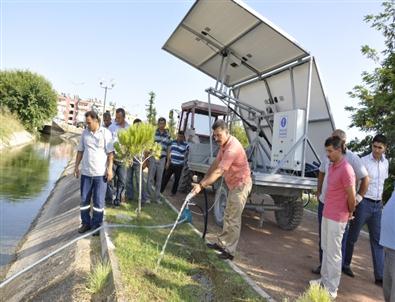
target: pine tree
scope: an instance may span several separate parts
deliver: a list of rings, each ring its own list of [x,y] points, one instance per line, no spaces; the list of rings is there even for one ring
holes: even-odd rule
[[[147,105],[146,104],[147,122],[152,125],[156,125],[157,121],[156,120],[156,116],[157,114],[156,109],[154,103],[156,95],[153,91],[150,91],[149,94],[150,98]]]
[[[168,127],[170,135],[173,139],[176,137],[176,122],[174,116],[174,110],[170,110],[169,112],[169,116]]]

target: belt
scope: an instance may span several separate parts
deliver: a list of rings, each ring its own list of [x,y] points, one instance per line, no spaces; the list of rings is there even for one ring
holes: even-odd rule
[[[368,198],[364,197],[364,199],[370,202],[375,203],[379,203],[382,201],[380,200],[375,200]]]

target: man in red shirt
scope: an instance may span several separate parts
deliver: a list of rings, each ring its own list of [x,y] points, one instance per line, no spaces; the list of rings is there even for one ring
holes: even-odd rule
[[[342,262],[342,256],[341,249],[342,239],[348,220],[352,218],[352,214],[355,209],[355,183],[356,183],[354,170],[350,164],[345,160],[344,155],[345,152],[344,143],[338,136],[329,137],[325,142],[325,146],[327,155],[331,163],[329,167],[327,189],[321,227],[321,247],[323,251],[323,255],[321,271],[321,279],[309,281],[312,284],[322,284],[327,290],[332,298],[336,298],[341,276]]]
[[[243,210],[252,187],[251,174],[246,154],[244,148],[236,138],[229,134],[226,124],[223,120],[217,120],[212,126],[214,138],[220,147],[218,154],[205,176],[200,183],[195,185],[191,192],[195,195],[199,193],[202,189],[212,184],[219,178],[223,176],[226,184],[229,190],[225,211],[223,227],[221,234],[219,234],[217,239],[218,243],[207,243],[208,247],[221,251],[220,258],[233,260],[240,234],[241,226],[241,218]]]

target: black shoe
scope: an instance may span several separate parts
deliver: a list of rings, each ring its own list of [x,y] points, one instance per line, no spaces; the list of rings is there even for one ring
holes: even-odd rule
[[[222,253],[218,255],[218,258],[225,260],[233,260],[234,256],[229,253],[225,251],[222,251]]]
[[[207,243],[207,247],[211,249],[213,249],[223,252],[224,250],[223,248],[216,243]]]
[[[93,236],[99,236],[100,234],[100,230],[98,230],[91,235]],[[100,226],[95,226],[97,227],[91,228],[94,230],[100,228]]]
[[[375,279],[375,284],[381,287],[383,286],[383,280],[381,279]]]
[[[115,207],[120,207],[120,202],[118,200],[114,200],[113,205]]]
[[[354,278],[355,276],[353,272],[350,267],[347,267],[343,266],[342,268],[342,272],[347,275]]]
[[[319,275],[321,272],[321,266],[320,264],[317,268],[313,269],[312,268],[312,273]]]
[[[90,230],[92,228],[88,225],[81,225],[78,229],[78,233],[82,233],[81,234],[86,232]]]

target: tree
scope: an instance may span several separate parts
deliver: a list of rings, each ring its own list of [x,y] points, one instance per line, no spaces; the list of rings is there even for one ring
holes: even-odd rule
[[[176,137],[176,122],[174,116],[174,110],[170,110],[169,112],[169,116],[168,127],[170,135],[173,139]]]
[[[231,121],[230,133],[238,139],[243,146],[243,147],[247,147],[249,143],[248,137],[247,137],[245,129],[243,125],[238,121],[233,121],[232,123]]]
[[[156,116],[157,114],[156,109],[154,105],[154,103],[156,95],[153,91],[150,91],[149,94],[150,98],[147,105],[146,104],[147,121],[152,125],[156,125]]]
[[[42,76],[28,71],[17,70],[13,71],[0,71],[0,107],[7,107],[11,112],[16,114],[26,128],[31,131],[34,131],[41,128],[45,122],[52,119],[57,114],[57,94],[52,87],[51,83]]]
[[[362,76],[362,84],[355,86],[349,94],[351,97],[358,100],[358,106],[349,106],[344,108],[351,113],[352,121],[350,127],[356,127],[369,134],[361,141],[356,139],[351,142],[350,146],[354,151],[366,153],[372,139],[371,133],[380,133],[386,135],[389,141],[388,152],[389,158],[395,158],[395,16],[395,4],[393,0],[383,2],[383,11],[376,15],[369,15],[365,16],[364,21],[371,24],[371,27],[377,30],[383,34],[385,43],[385,49],[380,53],[366,45],[361,47],[361,53],[377,65],[372,72],[363,71]],[[395,162],[391,159],[390,166],[390,176],[385,185],[383,200],[387,199],[391,193],[393,189],[395,169]]]
[[[141,210],[142,188],[142,176],[143,164],[151,157],[160,158],[161,145],[154,142],[154,136],[156,129],[154,126],[148,123],[136,123],[124,130],[118,131],[118,141],[114,145],[117,154],[126,166],[130,166],[134,159],[139,162],[140,166],[139,177],[139,192],[137,213],[140,214]]]

